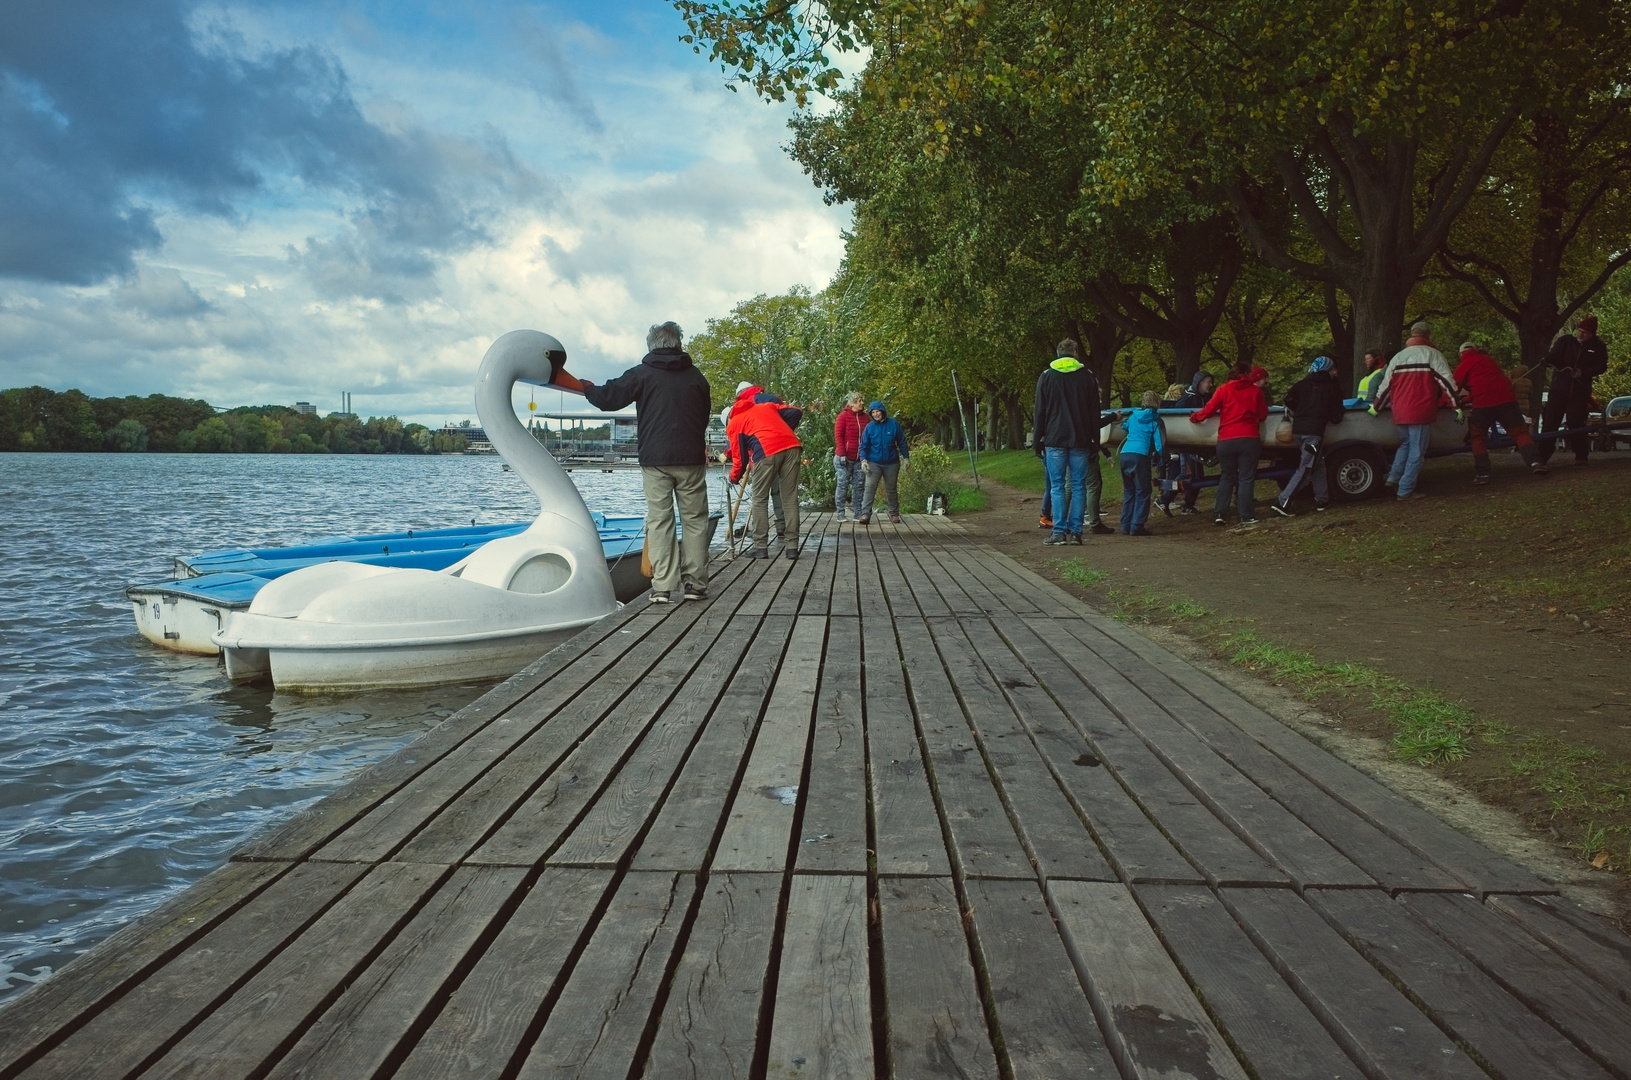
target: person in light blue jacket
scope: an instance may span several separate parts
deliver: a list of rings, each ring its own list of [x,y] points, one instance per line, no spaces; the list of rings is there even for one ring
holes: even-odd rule
[[[1151,507],[1152,489],[1152,464],[1165,456],[1165,445],[1159,412],[1160,398],[1155,391],[1148,391],[1142,396],[1140,408],[1133,411],[1125,423],[1125,438],[1121,446],[1119,458],[1123,490],[1120,530],[1124,535],[1143,536],[1153,535],[1146,526]]]

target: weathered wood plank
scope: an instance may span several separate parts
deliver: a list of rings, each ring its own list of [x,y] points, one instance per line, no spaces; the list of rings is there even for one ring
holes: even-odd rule
[[[543,772],[543,778],[466,860],[491,865],[536,865],[547,856],[598,796],[694,672],[705,666],[712,675],[731,660],[711,650],[731,620],[724,608],[703,614],[685,638],[681,639],[621,701],[573,747]],[[442,844],[439,836],[422,846],[418,841],[404,846],[401,858],[431,858],[451,854],[471,839]],[[529,766],[524,757],[513,766],[506,762],[505,772],[524,772]],[[715,656],[712,664],[704,663],[709,655]]]
[[[857,528],[846,524],[835,532],[833,556],[836,562],[829,611],[832,616],[858,616],[860,612],[857,587],[856,543],[854,537]]]
[[[1219,893],[1226,906],[1342,1047],[1370,1076],[1415,1080],[1485,1076],[1455,1043],[1342,939],[1323,919],[1288,889],[1230,889]]]
[[[880,572],[887,591],[899,601],[893,605],[896,614],[919,614],[925,617],[945,617],[951,610],[936,584],[914,558],[910,544],[884,544],[875,546],[875,552],[880,562]]]
[[[1048,883],[1048,893],[1078,973],[1089,994],[1112,1053],[1125,1076],[1144,1078],[1187,1076],[1245,1080],[1246,1076],[1222,1037],[1159,942],[1126,886],[1112,883],[1057,881]]]
[[[903,1079],[922,1077],[997,1078],[999,1072],[955,892],[948,878],[893,878],[880,881],[880,911],[891,1077]]]
[[[1049,644],[1183,784],[1217,817],[1254,850],[1280,868],[1301,887],[1313,885],[1365,887],[1377,882],[1245,775],[1170,716],[1146,691],[1092,650],[1073,633],[1084,626],[1079,620],[1055,620],[1051,626],[1066,633],[1054,633]]]
[[[1400,902],[1504,988],[1567,1035],[1595,1059],[1621,1076],[1631,1075],[1631,1009],[1598,982],[1526,933],[1520,926],[1464,895],[1422,893],[1402,895]]]
[[[267,1075],[269,1080],[328,1077],[371,1077],[377,1072],[428,1007],[446,979],[456,969],[522,884],[525,871],[511,868],[459,868],[377,958],[340,995]]]
[[[907,656],[914,685],[926,673],[949,675],[964,706],[957,717],[971,723],[1000,786],[1002,798],[1010,806],[1038,870],[1048,877],[1117,880],[1077,812],[1057,782],[1053,771],[1023,726],[957,621],[942,619],[929,626],[934,641],[925,657]],[[937,646],[946,666],[941,669],[933,652]]]
[[[856,556],[858,612],[865,619],[888,619],[891,613],[889,603],[880,575],[878,558],[874,550],[870,528],[857,526],[852,532]]]
[[[781,874],[743,873],[715,873],[709,878],[671,983],[644,1074],[654,1078],[687,1077],[703,1080],[749,1077],[760,1035],[759,1027],[782,883]]]
[[[867,868],[866,770],[861,669],[860,620],[853,618],[829,619],[825,658],[817,701],[808,777],[802,797],[804,808],[795,863],[798,870],[863,874]]]
[[[1098,770],[1109,772],[1180,851],[1213,884],[1273,885],[1290,883],[1287,875],[1250,847],[1210,810],[1117,716],[1108,710],[1070,665],[1052,649],[1052,640],[1062,635],[1058,620],[1003,625],[1002,631],[1086,744],[1074,759],[1065,756],[1077,745],[1064,738],[1052,758],[1068,784],[1074,778],[1103,783]],[[1106,846],[1121,864],[1144,857],[1123,842],[1100,831]],[[1159,876],[1145,872],[1131,878],[1183,883],[1175,867]],[[1073,760],[1086,766],[1086,770],[1068,771],[1063,763]],[[1016,677],[1014,692],[1024,689],[1024,681]]]
[[[1059,623],[1101,661],[1090,676],[1094,685],[1124,716],[1158,716],[1156,723],[1143,729],[1146,740],[1183,739],[1163,722],[1168,715],[1247,776],[1339,852],[1387,888],[1466,890],[1467,884],[1392,838],[1325,792],[1141,658],[1079,620]],[[1302,851],[1291,836],[1286,836],[1287,845]]]
[[[860,619],[864,654],[866,732],[870,773],[868,780],[873,811],[876,870],[882,875],[905,874],[950,875],[951,867],[941,823],[930,788],[903,675],[902,658],[891,621],[865,615]]]
[[[964,875],[1034,879],[1030,855],[1022,844],[987,766],[986,759],[941,662],[927,625],[921,619],[897,618],[903,655],[910,675],[909,689],[920,735],[927,750],[931,780],[951,840],[954,870]]]
[[[840,561],[837,557],[838,523],[830,516],[825,531],[813,544],[807,544],[801,557],[815,564],[798,610],[799,614],[824,615],[829,613],[834,587],[835,575]]]
[[[639,870],[667,870],[700,873],[708,864],[728,806],[736,790],[737,781],[773,685],[794,620],[782,617],[766,619],[732,678],[651,826],[635,853],[630,867]]]
[[[766,609],[769,614],[795,615],[800,612],[805,595],[811,586],[812,579],[824,570],[830,570],[819,557],[820,550],[829,516],[821,515],[819,520],[800,539],[799,554],[785,581]]]
[[[767,1076],[771,1078],[821,1077],[825,1080],[870,1080],[874,1075],[874,1064],[868,948],[866,880],[859,875],[798,875],[793,878],[784,930],[769,1047]]]
[[[613,705],[685,637],[701,613],[681,609],[632,647],[615,635],[584,656],[584,663],[569,670],[573,685],[555,682],[446,756],[411,785],[397,791],[318,850],[313,858],[330,861],[374,861],[394,856],[400,861],[454,863],[519,801],[572,743],[601,719]],[[566,692],[559,701],[552,697],[556,688]]]
[[[754,634],[759,630],[758,619],[734,618],[697,667],[687,676],[635,749],[588,806],[586,813],[548,859],[551,864],[621,866],[676,776]],[[586,739],[584,752],[593,750]]]
[[[818,688],[826,631],[826,618],[817,616],[799,616],[744,772],[714,856],[714,871],[778,871],[787,868]]]
[[[1376,964],[1386,970],[1429,1010],[1440,1026],[1448,1028],[1477,1055],[1504,1076],[1556,1077],[1560,1080],[1608,1080],[1608,1074],[1579,1051],[1557,1031],[1508,994],[1451,947],[1380,892],[1309,890],[1307,900],[1337,926],[1340,932]]]
[[[1488,905],[1516,921],[1533,936],[1546,944],[1610,989],[1623,1001],[1631,1004],[1631,938],[1564,899],[1547,897],[1494,895],[1487,900]]]
[[[7,1076],[57,1042],[72,1027],[84,1023],[131,986],[155,972],[217,926],[291,868],[287,863],[229,863],[122,929],[45,980],[34,985],[0,1009],[0,1076]]]
[[[296,859],[305,857],[437,763],[522,703],[538,688],[554,681],[606,641],[620,651],[633,646],[665,621],[661,612],[646,614],[630,605],[584,631],[401,749],[364,770],[357,777],[304,812],[254,838],[236,851],[233,857],[240,860]],[[553,686],[550,699],[565,700],[598,674],[599,664],[592,660],[569,679]],[[525,722],[512,717],[511,723],[529,727],[541,718],[529,716]]]
[[[35,1079],[125,1076],[150,1059],[300,933],[364,873],[365,866],[300,866],[283,875],[201,936],[192,938],[183,950],[129,988],[21,1074]],[[48,1018],[60,1025],[83,1019],[66,1010],[86,1003],[86,996],[71,994],[62,1001],[61,1012],[39,1015],[33,1025],[11,1028],[11,1012],[1,1013],[9,1039],[13,1030],[25,1035],[45,1029]],[[192,918],[188,911],[171,909],[176,924]],[[231,875],[240,882],[260,876],[248,872]]]
[[[1135,894],[1187,977],[1205,1001],[1210,1012],[1259,1076],[1299,1080],[1357,1080],[1362,1074],[1208,889],[1191,886],[1136,885]]]
[[[1408,848],[1476,887],[1479,893],[1493,892],[1547,894],[1558,890],[1392,790],[1257,708],[1206,674],[1134,632],[1100,616],[1085,612],[1083,619],[1165,673],[1190,694],[1213,708],[1325,791]]]
[[[395,1080],[497,1080],[516,1056],[541,1010],[555,999],[570,961],[589,932],[596,908],[612,884],[612,873],[601,869],[547,868],[394,1074]]]
[[[624,878],[558,998],[519,1073],[521,1080],[544,1078],[626,1078],[660,990],[694,898],[696,883],[691,875],[630,873]]]
[[[967,883],[977,941],[1003,1041],[1003,1053],[1016,1080],[1053,1080],[1058,1077],[1115,1079],[1119,1074],[1047,905],[1034,882],[973,880]]]
[[[240,1078],[257,1073],[286,1042],[296,1037],[324,1006],[395,934],[447,873],[444,867],[389,864],[375,867],[331,908],[225,1001],[220,1003],[142,1075],[153,1078]]]

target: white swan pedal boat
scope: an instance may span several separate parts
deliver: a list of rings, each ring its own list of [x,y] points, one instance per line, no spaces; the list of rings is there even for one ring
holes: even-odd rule
[[[618,607],[596,523],[568,475],[522,425],[511,404],[512,387],[520,380],[545,386],[566,354],[559,340],[537,331],[512,331],[492,344],[478,369],[475,394],[478,417],[494,448],[536,494],[542,511],[522,533],[492,540],[442,571],[334,561],[297,569],[262,586],[246,611],[227,613],[212,640],[224,654],[228,676],[236,680],[269,676],[277,688],[307,691],[421,686],[507,676]]]

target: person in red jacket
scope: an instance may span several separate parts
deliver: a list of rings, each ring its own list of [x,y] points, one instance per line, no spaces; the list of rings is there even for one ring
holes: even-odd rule
[[[1219,387],[1204,407],[1191,414],[1190,421],[1198,424],[1216,414],[1220,419],[1216,454],[1221,470],[1216,499],[1215,524],[1224,526],[1230,501],[1237,501],[1240,525],[1256,525],[1254,491],[1258,461],[1261,455],[1261,423],[1268,415],[1268,401],[1263,388],[1269,377],[1264,369],[1239,362],[1233,368],[1229,380]]]
[[[798,489],[801,445],[793,430],[802,416],[802,411],[785,405],[756,386],[748,386],[733,401],[726,434],[731,466],[730,483],[739,483],[751,467],[752,495],[750,522],[752,545],[746,555],[751,558],[767,558],[771,491],[780,491],[785,524],[781,537],[787,559],[796,559],[799,527]]]
[[[1537,451],[1518,405],[1514,386],[1492,357],[1470,340],[1460,345],[1458,365],[1452,376],[1461,389],[1463,401],[1469,408],[1469,430],[1475,468],[1474,485],[1489,484],[1491,471],[1487,441],[1491,428],[1498,423],[1515,444],[1534,475],[1546,475],[1549,470],[1538,458]]]
[[[1385,484],[1397,488],[1397,498],[1404,499],[1425,497],[1415,490],[1430,438],[1431,427],[1442,404],[1454,404],[1459,390],[1445,359],[1433,343],[1430,323],[1418,322],[1412,325],[1406,346],[1391,359],[1369,409],[1373,416],[1382,408],[1389,408],[1400,436],[1400,443]]]
[[[845,520],[846,504],[852,505],[851,516],[861,516],[864,479],[860,466],[859,445],[861,432],[864,425],[865,397],[859,392],[851,392],[835,418],[834,427],[834,464],[835,486],[834,500],[837,520]]]

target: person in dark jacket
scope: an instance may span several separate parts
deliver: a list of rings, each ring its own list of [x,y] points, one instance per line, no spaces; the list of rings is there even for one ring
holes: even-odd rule
[[[869,407],[871,420],[862,431],[859,444],[861,467],[866,475],[858,524],[869,524],[879,483],[884,484],[891,522],[900,522],[897,482],[900,468],[910,460],[909,448],[899,421],[889,417],[883,401],[872,401]]]
[[[1291,479],[1270,508],[1283,517],[1295,516],[1287,508],[1305,480],[1312,481],[1316,512],[1326,510],[1330,500],[1323,444],[1327,426],[1341,424],[1344,413],[1344,395],[1336,377],[1334,361],[1321,355],[1311,363],[1308,374],[1288,390],[1283,403],[1292,420],[1292,432],[1300,451],[1299,464]]]
[[[1033,439],[1043,447],[1054,523],[1046,544],[1080,543],[1084,522],[1090,522],[1094,533],[1111,533],[1097,518],[1102,485],[1096,459],[1100,449],[1100,393],[1092,372],[1079,361],[1079,344],[1068,338],[1056,347],[1056,359],[1038,376],[1033,417]]]
[[[1200,454],[1181,452],[1177,455],[1175,468],[1171,468],[1162,479],[1173,481],[1183,480],[1185,489],[1181,513],[1188,516],[1195,513],[1200,490],[1195,484],[1205,477],[1204,457]],[[1207,404],[1215,390],[1215,378],[1204,369],[1197,372],[1185,392],[1172,404],[1173,408],[1196,410]],[[1168,488],[1164,485],[1159,506],[1166,515],[1171,516],[1170,506],[1176,496],[1176,487]]]
[[[1598,321],[1596,316],[1588,315],[1579,319],[1574,337],[1562,336],[1553,342],[1546,363],[1554,372],[1543,410],[1539,429],[1542,433],[1585,427],[1588,422],[1593,378],[1607,371],[1608,358],[1605,344],[1597,335]],[[1588,464],[1589,436],[1582,433],[1567,437],[1577,465]],[[1539,462],[1548,462],[1556,447],[1556,438],[1539,440]]]
[[[679,586],[688,600],[705,600],[707,583],[708,499],[706,484],[706,429],[711,415],[709,383],[682,348],[682,329],[672,321],[651,327],[647,337],[648,353],[639,365],[603,385],[581,381],[584,398],[602,411],[616,411],[634,403],[637,414],[637,449],[647,503],[646,530],[648,552],[653,572],[651,602],[668,603]],[[680,539],[675,541],[675,506],[680,520]]]

